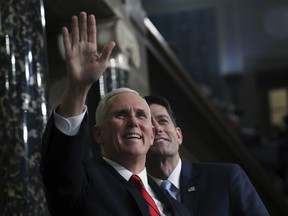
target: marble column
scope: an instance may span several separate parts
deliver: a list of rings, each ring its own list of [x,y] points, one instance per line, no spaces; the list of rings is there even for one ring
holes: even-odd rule
[[[41,136],[47,120],[47,115],[46,76],[48,70],[47,65],[45,30],[45,20],[43,2],[40,0],[0,0],[0,165],[0,215],[11,216],[48,216],[39,168]]]

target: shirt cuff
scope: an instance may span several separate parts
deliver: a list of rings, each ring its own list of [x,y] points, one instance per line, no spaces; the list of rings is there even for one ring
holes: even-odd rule
[[[87,111],[87,107],[85,104],[82,114],[80,114],[80,115],[67,118],[65,118],[56,113],[56,111],[53,112],[55,125],[58,130],[59,130],[64,134],[70,136],[72,136],[76,135],[79,131],[81,126],[82,119],[83,120],[85,115]]]

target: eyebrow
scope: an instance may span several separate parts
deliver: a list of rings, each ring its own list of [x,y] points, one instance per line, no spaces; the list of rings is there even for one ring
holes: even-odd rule
[[[113,115],[115,113],[129,113],[130,112],[128,108],[122,108],[118,109],[112,111]],[[134,109],[136,114],[137,113],[139,112],[148,114],[149,112],[146,110],[141,108],[138,108]]]
[[[163,114],[155,116],[156,119],[161,119],[165,118],[166,119],[170,119],[169,115]]]
[[[147,111],[147,110],[139,108],[135,110],[137,111],[136,112],[150,113],[148,112]]]

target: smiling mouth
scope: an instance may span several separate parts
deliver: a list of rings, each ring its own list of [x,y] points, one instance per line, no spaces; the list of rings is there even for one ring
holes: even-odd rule
[[[135,133],[130,133],[123,136],[125,139],[136,139],[134,138],[139,139],[140,139],[143,137],[139,134]]]
[[[168,141],[168,139],[164,138],[155,138],[154,141],[154,143],[161,142]]]

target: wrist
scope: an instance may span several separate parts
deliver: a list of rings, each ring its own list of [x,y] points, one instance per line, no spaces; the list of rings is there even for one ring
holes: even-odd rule
[[[71,89],[68,88],[65,92],[60,103],[59,108],[57,111],[58,114],[66,118],[72,117],[75,116],[82,114],[85,109],[85,105],[88,92],[88,90],[80,90],[75,88]]]

